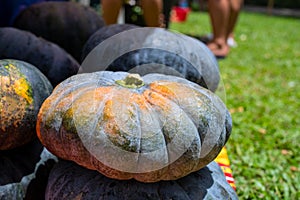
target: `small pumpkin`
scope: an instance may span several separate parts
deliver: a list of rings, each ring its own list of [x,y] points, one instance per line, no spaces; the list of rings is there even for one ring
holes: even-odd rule
[[[50,173],[45,196],[45,200],[59,200],[63,197],[70,199],[90,200],[90,199],[113,200],[125,199],[136,200],[150,199],[152,200],[169,199],[192,200],[227,199],[237,200],[238,198],[232,187],[227,183],[223,173],[217,163],[213,162],[203,168],[180,179],[172,181],[162,181],[155,183],[144,183],[133,180],[122,181],[108,178],[95,171],[89,170],[78,165],[73,162],[61,160],[53,167]]]
[[[103,71],[99,72],[82,74],[73,76],[59,84],[43,104],[38,115],[37,128],[38,136],[47,149],[55,155],[66,160],[71,160],[89,169],[96,170],[109,177],[123,180],[132,178],[144,182],[155,182],[161,180],[174,180],[200,169],[212,161],[218,154],[227,141],[231,131],[231,119],[228,111],[222,101],[212,92],[194,83],[178,77],[159,74],[149,74],[140,78],[126,72],[113,72]]]
[[[10,150],[0,151],[0,199],[44,199],[46,186],[48,181],[48,177],[51,170],[57,160],[57,158],[48,152],[41,144],[37,138],[36,139],[20,147]]]
[[[38,111],[44,100],[49,96],[52,91],[52,86],[48,80],[37,68],[30,64],[22,61],[9,59],[0,60],[0,113],[0,150],[5,150],[14,148],[23,145],[27,143],[36,137],[35,127]]]
[[[29,32],[10,27],[0,28],[0,59],[15,59],[24,61],[30,63],[36,67],[46,76],[53,86],[55,86],[59,83],[72,75],[76,74],[80,66],[76,60],[71,56],[67,52],[57,45],[53,43],[40,38]]]
[[[57,44],[64,49],[70,54],[80,63],[81,52],[85,43],[91,35],[105,24],[101,16],[96,11],[89,7],[76,2],[67,1],[63,2],[48,1],[35,4],[32,5],[23,10],[16,18],[13,26],[20,29],[29,31],[36,35],[54,43]]]
[[[92,72],[104,70],[111,71],[122,71],[144,75],[148,73],[159,73],[178,76],[189,80],[207,88],[212,91],[216,91],[220,80],[220,76],[218,64],[215,57],[205,44],[191,37],[161,28],[146,27],[132,28],[124,27],[125,31],[120,32],[116,35],[114,31],[118,25],[113,26],[106,26],[94,33],[85,45],[86,49],[82,57],[85,58],[81,65],[80,72]],[[111,33],[111,37],[107,38],[107,33]],[[107,39],[103,41],[106,37]]]

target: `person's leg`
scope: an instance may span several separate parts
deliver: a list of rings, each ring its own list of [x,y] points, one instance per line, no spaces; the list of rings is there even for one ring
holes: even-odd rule
[[[212,41],[208,43],[208,46],[216,56],[226,56],[229,52],[229,47],[227,43],[228,31],[228,25],[230,13],[230,5],[228,0],[208,0],[208,6],[211,23],[213,32],[213,37]]]
[[[163,25],[163,16],[162,12],[163,8],[163,4],[162,0],[141,0],[141,6],[143,10],[144,19],[146,24],[146,26],[153,27],[162,27]]]
[[[229,37],[233,38],[234,36],[234,29],[237,22],[238,16],[242,6],[243,2],[243,0],[230,0],[230,15],[228,25],[228,37]]]
[[[172,8],[175,4],[175,0],[163,0],[163,8],[164,20],[165,28],[167,28],[168,30],[170,21],[171,10]]]
[[[121,0],[101,0],[102,15],[104,22],[105,20],[106,25],[114,24],[117,23],[119,12],[123,4],[123,1]]]

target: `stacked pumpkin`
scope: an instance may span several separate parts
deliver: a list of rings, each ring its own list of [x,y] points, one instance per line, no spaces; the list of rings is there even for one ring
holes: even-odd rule
[[[178,34],[161,28],[156,28],[134,27],[130,25],[111,25],[102,27],[91,36],[86,43],[83,49],[81,68],[79,72],[91,72],[104,70],[113,71],[124,71],[144,75],[150,73],[158,73],[178,76],[196,83],[212,91],[216,91],[220,78],[218,64],[212,53],[202,42],[182,34]]]
[[[125,62],[122,69],[115,65],[115,72],[105,70],[116,60],[110,58],[119,58],[117,50],[121,48],[121,53],[132,53],[121,47],[114,49],[112,44],[119,45],[118,38],[124,41],[124,37],[128,39],[129,32],[117,34],[100,43],[85,59],[79,74],[71,77],[59,84],[45,101],[39,112],[37,124],[37,134],[43,145],[52,153],[61,159],[51,172],[46,190],[46,199],[59,199],[63,198],[76,199],[207,199],[215,198],[228,199],[236,199],[236,194],[227,182],[220,168],[213,161],[227,141],[231,132],[231,117],[226,107],[219,97],[207,89],[215,89],[215,80],[211,80],[207,75],[215,69],[216,61],[205,47],[193,40],[159,29],[142,28],[133,30],[138,34],[132,36],[136,40],[143,35],[149,39],[150,35],[144,34],[145,30],[155,32],[156,37],[160,38],[160,33],[175,37],[180,46],[187,40],[196,44],[199,53],[195,52],[192,57],[182,56],[185,60],[198,63],[187,65],[195,68],[197,75],[193,77],[184,74],[188,67],[184,66],[184,70],[177,67],[173,68],[181,77],[154,72],[152,66],[158,63],[141,62],[141,68],[135,69],[138,74],[127,73],[128,67]],[[171,58],[179,55],[176,45],[171,48],[178,54],[162,49],[167,58]],[[139,51],[134,51],[134,55],[145,55],[144,47]],[[151,52],[155,49],[158,42],[146,44],[147,48],[152,45]],[[140,71],[144,66],[151,67],[146,70]],[[185,77],[192,77],[195,82],[190,81]],[[123,57],[118,63],[122,63],[127,58]],[[212,73],[214,77],[219,77],[219,74]],[[168,62],[166,68],[172,68]],[[113,43],[106,42],[112,38]],[[111,57],[105,60],[105,55]],[[128,60],[134,58],[129,56]],[[135,67],[130,66],[129,70]]]

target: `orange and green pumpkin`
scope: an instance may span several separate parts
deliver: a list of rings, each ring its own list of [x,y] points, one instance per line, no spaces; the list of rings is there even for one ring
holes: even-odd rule
[[[212,161],[218,154],[227,141],[231,131],[231,117],[223,102],[212,92],[183,78],[158,74],[149,74],[142,77],[124,72],[115,72],[104,71],[74,75],[57,86],[51,95],[44,102],[39,112],[37,124],[37,133],[40,140],[51,153],[65,160],[71,160],[89,169],[96,170],[111,178],[124,180],[133,178],[143,182],[155,182],[161,180],[172,180],[177,179],[202,168]]]
[[[8,60],[0,60],[0,112],[0,150],[5,150],[14,148],[25,144],[32,140],[36,136],[35,127],[37,115],[40,107],[43,102],[50,94],[52,90],[52,86],[46,77],[36,68],[30,64],[22,61],[6,59]]]

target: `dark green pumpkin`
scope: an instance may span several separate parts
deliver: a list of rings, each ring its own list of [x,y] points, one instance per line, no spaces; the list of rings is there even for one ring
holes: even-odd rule
[[[49,1],[31,5],[20,13],[17,17],[14,23],[14,27],[29,31],[40,37],[57,44],[69,53],[79,62],[83,46],[88,39],[95,31],[104,26],[104,22],[101,16],[96,11],[89,7],[76,2],[53,2]]]
[[[57,160],[56,157],[49,153],[41,144],[37,138],[27,144],[17,148],[10,150],[0,151],[0,199],[15,200],[23,199],[28,200],[39,199],[44,199],[46,186],[48,181],[48,177],[51,170]]]
[[[76,60],[60,47],[53,43],[40,38],[29,32],[9,27],[0,28],[0,59],[15,59],[24,61],[29,63],[33,65],[39,69],[49,80],[53,86],[55,86],[62,81],[78,72],[79,66]]]
[[[92,35],[85,45],[85,49],[82,57],[86,59],[82,63],[80,72],[92,72],[104,70],[111,71],[124,71],[132,73],[138,73],[142,75],[149,73],[160,73],[169,75],[173,75],[185,78],[202,86],[207,88],[212,91],[216,91],[220,80],[220,75],[217,60],[207,46],[198,40],[182,34],[172,32],[168,30],[160,28],[151,28],[147,27],[133,28],[127,26],[116,25],[112,26],[105,26]],[[108,33],[112,36],[108,38]]]
[[[87,168],[96,170],[111,178],[126,180],[132,178],[144,182],[155,182],[161,180],[174,180],[198,170],[214,160],[228,139],[231,131],[231,118],[228,111],[222,101],[212,92],[194,83],[178,77],[159,74],[148,74],[140,79],[131,74],[124,72],[113,72],[104,71],[75,75],[59,84],[43,104],[38,115],[37,128],[37,134],[41,141],[49,151],[60,158],[73,161]]]
[[[180,179],[173,181],[162,181],[155,183],[144,183],[133,180],[123,181],[110,179],[95,171],[86,169],[72,162],[64,161],[59,161],[50,172],[45,198],[47,200],[73,199],[84,200],[100,199],[103,200],[118,200],[122,199],[127,200],[144,200],[148,199],[155,200],[168,200],[172,199],[185,200],[230,200],[236,200],[238,199],[236,194],[232,187],[227,183],[223,173],[217,163],[213,162],[200,170]]]
[[[36,137],[35,126],[38,112],[44,100],[49,96],[52,91],[52,86],[48,80],[37,68],[30,64],[22,61],[8,59],[0,60],[0,83],[1,81],[0,90],[0,150],[5,150],[24,145]]]

